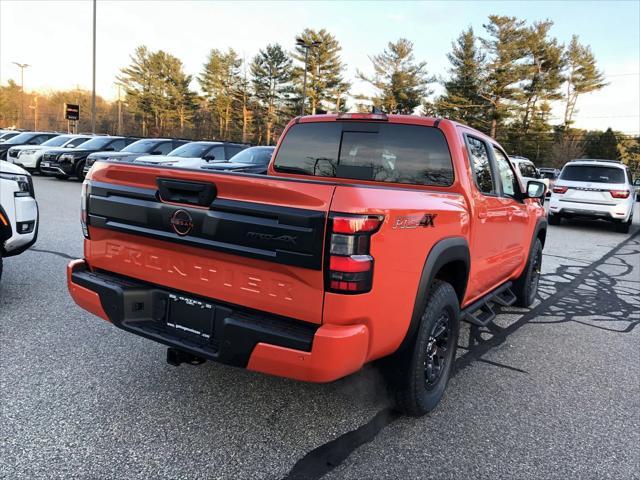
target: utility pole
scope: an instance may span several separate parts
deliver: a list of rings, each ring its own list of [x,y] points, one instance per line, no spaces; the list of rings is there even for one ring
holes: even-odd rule
[[[117,129],[118,135],[122,135],[122,118],[121,97],[121,84],[117,83],[118,89],[118,116]]]
[[[34,97],[34,105],[30,106],[34,111],[34,131],[37,131],[38,111],[38,99],[37,95],[35,96]]]
[[[91,118],[91,130],[94,134],[96,130],[96,0],[93,0],[93,59],[92,82],[92,95]]]
[[[22,129],[24,126],[24,69],[31,65],[25,63],[11,62],[16,65],[20,68],[21,86],[21,104],[19,124]]]
[[[305,50],[304,70],[303,81],[303,89],[301,107],[301,115],[305,114],[306,89],[307,77],[307,70],[309,49],[317,47],[323,43],[319,41],[315,41],[308,43],[301,37],[296,38],[296,39],[296,44],[301,47]]]

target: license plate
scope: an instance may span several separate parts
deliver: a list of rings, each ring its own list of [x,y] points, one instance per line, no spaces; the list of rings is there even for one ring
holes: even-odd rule
[[[166,323],[168,328],[173,329],[182,336],[194,337],[198,337],[202,339],[209,340],[213,335],[214,317],[215,307],[209,303],[175,294],[169,294],[169,302]]]
[[[50,162],[42,162],[41,166],[42,165],[44,167],[48,167],[50,166]]]

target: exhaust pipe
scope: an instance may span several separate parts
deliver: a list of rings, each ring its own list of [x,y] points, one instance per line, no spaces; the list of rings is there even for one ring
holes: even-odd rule
[[[167,350],[167,355],[166,359],[168,364],[174,366],[180,366],[183,362],[191,365],[200,365],[207,360],[203,358],[190,353],[170,346]]]

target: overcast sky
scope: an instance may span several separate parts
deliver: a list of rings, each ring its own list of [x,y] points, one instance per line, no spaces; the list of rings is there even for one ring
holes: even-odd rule
[[[140,1],[97,0],[97,93],[108,98],[116,97],[114,81],[119,69],[127,64],[134,48],[145,43],[149,48],[166,50],[182,60],[188,73],[198,74],[210,48],[224,49],[231,47],[248,60],[267,44],[278,42],[291,51],[295,36],[304,28],[325,28],[335,35],[343,47],[342,58],[348,67],[346,75],[354,84],[352,93],[370,93],[369,87],[354,79],[357,68],[368,73],[371,69],[368,56],[382,51],[387,43],[404,36],[414,42],[417,59],[427,61],[430,72],[442,77],[446,75],[448,66],[446,55],[459,32],[471,25],[478,34],[483,34],[482,24],[490,14],[511,15],[531,21],[549,18],[555,22],[552,32],[562,43],[568,43],[573,33],[578,34],[582,42],[591,46],[610,84],[602,91],[584,96],[579,100],[576,127],[597,129],[610,127],[629,133],[640,134],[640,2],[636,0],[617,2],[552,1],[538,2],[517,1],[503,2],[480,1],[466,2],[318,2],[286,2]],[[91,43],[92,1],[59,1],[0,0],[0,82],[5,85],[10,78],[19,81],[19,70],[12,61],[31,64],[25,72],[25,90],[91,88]],[[560,122],[561,110],[559,106],[554,112]]]

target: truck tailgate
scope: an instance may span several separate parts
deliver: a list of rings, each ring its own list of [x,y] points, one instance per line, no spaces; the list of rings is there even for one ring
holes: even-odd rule
[[[315,323],[321,323],[324,287],[323,270],[323,254],[326,219],[335,186],[327,183],[292,181],[263,176],[252,176],[105,163],[97,163],[88,178],[90,192],[87,215],[90,238],[85,244],[85,255],[91,267],[131,277],[191,294]]]

